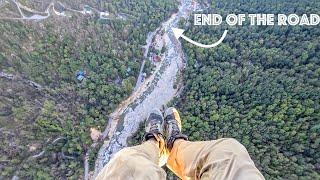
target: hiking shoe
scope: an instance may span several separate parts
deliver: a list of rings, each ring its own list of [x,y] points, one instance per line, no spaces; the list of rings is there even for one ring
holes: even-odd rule
[[[168,156],[166,152],[167,152],[165,146],[166,144],[164,138],[164,119],[162,114],[160,110],[158,109],[153,109],[151,113],[149,115],[146,121],[146,123],[144,139],[146,141],[150,139],[153,139],[158,142],[159,154],[159,160],[158,165],[161,166],[165,165],[166,161],[167,163]]]
[[[163,140],[163,129],[164,119],[162,114],[160,110],[158,109],[153,109],[151,113],[149,115],[146,121],[145,131],[144,140],[146,141],[152,138],[153,138],[158,141],[159,141],[159,138],[162,138]]]
[[[169,152],[172,148],[175,140],[177,139],[181,139],[188,140],[188,137],[185,135],[181,133],[182,127],[180,116],[178,112],[174,107],[169,107],[165,112],[165,134],[167,138],[167,147],[169,150]]]

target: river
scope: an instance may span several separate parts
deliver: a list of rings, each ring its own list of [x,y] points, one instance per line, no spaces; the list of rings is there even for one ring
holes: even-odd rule
[[[185,60],[181,45],[179,41],[173,36],[172,28],[178,26],[178,22],[183,18],[188,19],[190,15],[196,8],[196,3],[191,0],[181,0],[179,7],[177,12],[171,15],[169,19],[161,24],[155,31],[149,33],[146,42],[144,58],[134,91],[128,98],[121,103],[115,111],[111,114],[107,124],[107,126],[103,134],[104,143],[99,151],[95,165],[94,177],[102,168],[116,152],[127,146],[127,139],[137,131],[140,123],[144,121],[153,108],[161,108],[178,95],[182,86],[181,78],[178,78],[185,66]],[[0,19],[25,20],[35,20],[37,21],[45,19],[50,16],[52,11],[59,16],[65,16],[65,10],[71,11],[76,13],[89,14],[94,11],[101,14],[108,15],[108,12],[100,12],[97,10],[88,6],[81,11],[65,7],[62,3],[58,2],[57,4],[51,3],[49,5],[44,12],[39,12],[29,8],[21,4],[15,0],[11,2],[17,7],[21,17],[18,18],[4,17]],[[148,54],[151,44],[156,43],[163,43],[161,42],[153,42],[154,36],[162,36],[160,39],[164,40],[164,46],[166,50],[164,54],[151,75],[142,82],[142,77],[145,61],[149,59]],[[88,179],[88,159],[90,152],[89,150],[85,156],[86,158],[85,163],[86,179]],[[61,6],[64,11],[56,12],[55,5]],[[26,16],[21,9],[30,12],[32,16]],[[96,144],[95,142],[92,146],[93,148]],[[6,75],[2,73],[1,75]]]
[[[177,26],[181,18],[187,19],[195,8],[195,3],[190,0],[181,0],[178,12],[174,14],[158,28],[152,36],[159,35],[164,39],[166,51],[161,63],[157,67],[153,74],[140,84],[129,98],[122,102],[116,110],[111,115],[106,129],[104,135],[105,141],[98,154],[95,169],[95,176],[116,152],[127,146],[127,139],[137,131],[140,123],[143,122],[151,110],[155,108],[161,108],[178,95],[181,86],[181,82],[177,81],[179,76],[181,75],[181,71],[185,66],[184,56],[180,42],[175,38],[171,29]],[[161,35],[162,29],[165,33]],[[148,43],[151,40],[147,40]]]

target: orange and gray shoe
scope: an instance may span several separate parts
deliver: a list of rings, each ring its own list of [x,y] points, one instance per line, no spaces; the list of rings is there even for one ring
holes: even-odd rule
[[[172,149],[174,142],[177,139],[183,139],[187,140],[188,138],[187,136],[181,133],[182,127],[180,116],[178,112],[175,107],[169,107],[165,112],[165,124],[164,122],[165,128],[165,134],[167,138],[167,147],[170,151]]]

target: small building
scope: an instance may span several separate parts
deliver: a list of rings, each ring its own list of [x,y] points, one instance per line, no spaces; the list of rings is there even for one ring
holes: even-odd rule
[[[161,57],[158,55],[153,55],[152,58],[153,62],[160,62],[161,61]]]
[[[92,9],[90,6],[86,5],[85,5],[83,9],[83,14],[93,14]]]
[[[110,12],[105,11],[107,12],[100,12],[100,18],[103,19],[107,19],[110,14],[108,13]]]
[[[76,75],[76,79],[81,82],[82,81],[84,80],[86,74],[85,71],[81,70],[77,71]]]
[[[145,82],[144,81],[147,75],[145,74],[147,73],[143,73],[142,75],[141,82]]]

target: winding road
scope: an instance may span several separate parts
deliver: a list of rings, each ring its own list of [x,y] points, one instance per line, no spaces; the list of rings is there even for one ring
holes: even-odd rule
[[[70,12],[84,14],[93,14],[95,13],[99,15],[100,19],[113,19],[109,17],[110,16],[109,12],[100,11],[87,5],[84,5],[84,7],[82,10],[78,10],[66,7],[63,3],[59,2],[55,3],[52,2],[49,4],[44,12],[40,12],[36,10],[34,10],[20,3],[16,0],[11,0],[11,1],[17,8],[19,12],[20,16],[21,17],[0,17],[0,21],[1,19],[12,20],[33,20],[38,21],[43,20],[49,18],[52,14],[51,15],[51,10],[55,15],[59,16],[70,17],[66,12]],[[114,19],[125,19],[126,14],[122,13],[119,13]],[[57,11],[54,6],[61,6],[62,11]],[[5,0],[5,1],[0,4],[4,4],[0,7],[4,7],[9,2]],[[25,11],[31,14],[33,14],[28,16],[27,17],[23,11]]]

